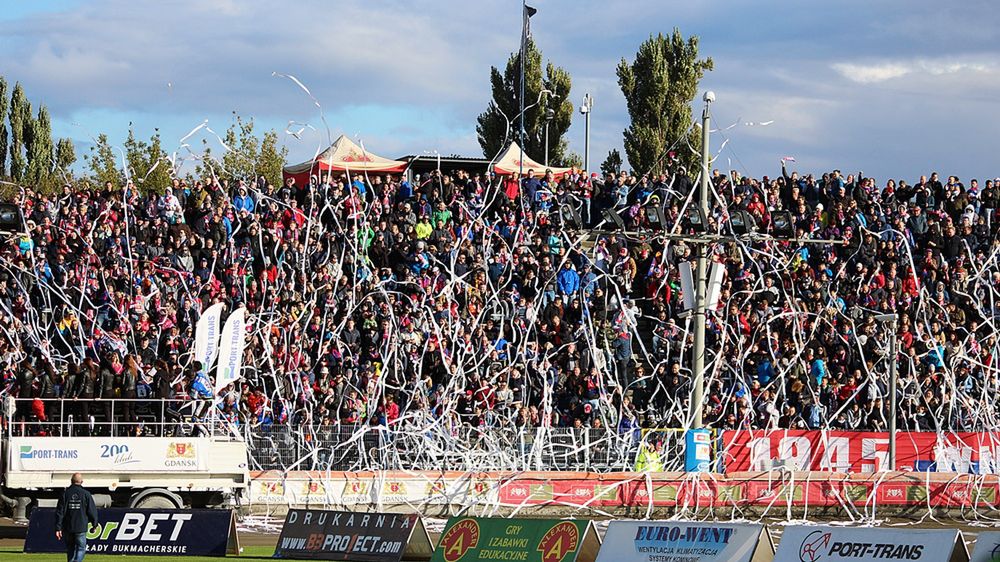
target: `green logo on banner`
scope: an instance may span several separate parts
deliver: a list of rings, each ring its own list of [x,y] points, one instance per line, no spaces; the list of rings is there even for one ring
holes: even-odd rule
[[[844,489],[846,497],[852,502],[863,502],[867,500],[868,490],[866,486],[862,485],[845,485]]]
[[[529,500],[544,501],[551,501],[554,497],[553,485],[549,484],[530,484]]]
[[[588,521],[563,521],[548,519],[512,519],[463,517],[450,519],[432,556],[431,562],[467,562],[491,560],[530,562],[574,562],[590,526]]]
[[[732,501],[740,501],[742,498],[742,486],[736,485],[720,485],[717,492],[719,501],[731,502]]]
[[[906,496],[908,501],[926,502],[927,498],[927,489],[923,485],[919,486],[907,486],[906,491]]]
[[[678,487],[673,485],[661,485],[653,488],[653,500],[658,501],[673,502],[677,500],[678,492]]]
[[[618,488],[616,486],[602,485],[595,485],[594,490],[594,498],[597,500],[616,500]]]

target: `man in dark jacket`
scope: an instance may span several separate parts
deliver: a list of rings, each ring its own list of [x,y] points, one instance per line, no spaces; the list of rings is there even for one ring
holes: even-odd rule
[[[68,562],[82,562],[86,552],[86,537],[89,525],[97,526],[98,522],[97,509],[92,495],[82,487],[83,478],[81,473],[74,473],[71,479],[71,484],[57,502],[55,522],[55,533],[58,540],[63,540],[66,545]]]

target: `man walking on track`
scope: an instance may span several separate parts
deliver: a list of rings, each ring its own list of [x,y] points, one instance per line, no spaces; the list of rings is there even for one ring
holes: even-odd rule
[[[57,539],[65,541],[68,562],[82,562],[86,553],[86,545],[88,525],[98,525],[98,519],[96,506],[92,495],[82,487],[83,478],[81,473],[74,473],[71,479],[71,485],[64,492],[58,501],[56,511],[55,531]]]

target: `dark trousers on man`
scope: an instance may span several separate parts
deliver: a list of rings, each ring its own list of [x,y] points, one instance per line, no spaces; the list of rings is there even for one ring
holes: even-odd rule
[[[86,551],[86,545],[87,539],[85,531],[84,533],[64,533],[63,538],[66,546],[67,554],[67,562],[83,562]]]

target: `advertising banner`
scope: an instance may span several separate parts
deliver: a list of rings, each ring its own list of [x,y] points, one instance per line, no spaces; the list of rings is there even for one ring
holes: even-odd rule
[[[100,472],[117,471],[140,472],[184,472],[208,470],[208,438],[161,438],[123,439],[111,437],[46,437],[42,439],[27,437],[12,437],[10,440],[8,466],[17,471],[58,472]]]
[[[977,535],[975,543],[974,551],[971,558],[972,562],[991,562],[1000,561],[1000,531],[990,531],[986,532],[981,532]]]
[[[529,562],[594,562],[600,547],[600,541],[591,521],[563,521],[548,519],[511,519],[464,517],[453,517],[448,521],[431,562],[467,562],[483,560],[495,560]]]
[[[871,528],[812,526],[788,526],[783,532],[774,562],[856,562],[873,560],[886,561],[953,562],[967,562],[969,558],[961,532],[957,530],[935,529],[906,530],[895,528]]]
[[[793,470],[800,470],[868,473],[888,470],[888,433],[808,430],[787,430],[783,431],[726,431],[722,433],[721,453],[725,472],[754,471],[769,470],[780,466]],[[896,470],[993,474],[998,474],[997,452],[1000,447],[1000,433],[977,432],[973,433],[898,432]]]
[[[99,525],[90,529],[87,536],[87,554],[132,555],[219,556],[224,556],[228,553],[239,554],[234,514],[231,510],[201,509],[179,510],[109,508],[98,510]],[[55,538],[55,510],[50,508],[36,508],[31,515],[24,547],[25,553],[66,553],[65,544]]]
[[[371,562],[398,562],[402,560],[427,560],[431,557],[432,547],[429,536],[417,514],[395,514],[361,513],[306,509],[290,509],[287,514],[274,554],[274,558]]]
[[[218,303],[207,308],[200,317],[196,326],[195,334],[194,359],[200,362],[206,371],[210,369],[218,353],[223,307],[223,303]]]
[[[620,504],[619,495],[619,487],[616,483],[585,479],[575,480],[561,480],[555,481],[518,478],[502,482],[499,490],[500,502],[504,505],[544,505],[548,504],[580,506],[611,506]]]
[[[246,335],[245,309],[239,307],[227,319],[222,331],[215,385],[216,392],[233,382],[241,378],[241,373]]]
[[[648,480],[627,474],[603,475],[561,472],[548,479],[496,473],[441,475],[420,474],[379,476],[369,473],[341,473],[335,476],[321,472],[258,473],[250,482],[250,500],[252,504],[281,505],[338,509],[379,503],[386,506],[429,504],[531,506],[546,505],[583,508],[618,507],[630,508],[671,507],[698,510],[711,507],[737,507],[753,505],[768,508],[783,508],[788,506],[833,507],[877,505],[925,508],[994,508],[1000,498],[1000,484],[993,479],[983,479],[971,475],[945,479],[928,479],[918,473],[890,479],[873,477],[846,479],[833,473],[789,481],[762,472],[751,477],[739,474],[699,479],[684,478],[663,473]]]
[[[597,562],[770,562],[774,556],[774,546],[764,526],[760,524],[734,524],[720,523],[637,521],[611,521],[605,535]]]
[[[711,431],[704,429],[692,429],[685,432],[685,472],[709,472],[711,469]]]

